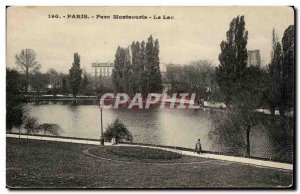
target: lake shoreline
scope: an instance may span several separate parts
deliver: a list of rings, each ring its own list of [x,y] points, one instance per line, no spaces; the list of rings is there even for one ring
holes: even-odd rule
[[[52,135],[30,134],[27,134],[21,133],[22,134],[9,132],[10,133],[6,133],[6,135],[17,135],[21,138],[31,139],[27,137],[38,137],[58,138],[71,140],[70,141],[71,144],[72,140],[80,140],[87,141],[86,145],[87,144],[91,144],[87,142],[90,141],[99,141],[100,144],[100,139],[86,138],[69,137],[65,136],[61,136],[57,137]],[[264,161],[280,162],[281,163],[293,164],[293,162],[289,161],[272,160],[265,158],[252,156],[248,156],[236,154],[230,154],[226,153],[209,151],[205,150],[202,150],[202,153],[218,155],[225,156],[237,157],[241,157],[250,159],[254,159]],[[121,142],[120,145],[125,144],[130,145],[149,146],[153,147],[162,148],[172,149],[180,151],[185,151],[194,152],[194,149],[183,147],[174,146],[160,145],[143,143],[129,142]],[[104,141],[108,143],[110,141]],[[68,141],[63,141],[66,142]]]

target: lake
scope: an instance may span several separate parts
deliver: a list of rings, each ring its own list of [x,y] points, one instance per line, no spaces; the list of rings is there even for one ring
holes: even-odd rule
[[[220,151],[218,147],[218,142],[214,142],[210,139],[208,134],[212,126],[211,114],[209,109],[190,110],[186,109],[161,109],[156,106],[146,110],[129,110],[125,108],[113,109],[103,109],[103,126],[105,131],[107,125],[111,123],[114,119],[119,118],[129,129],[132,133],[134,142],[161,145],[174,146],[190,148],[194,148],[196,139],[201,138],[202,149],[210,151]],[[48,103],[46,104],[28,104],[31,115],[37,117],[40,123],[55,123],[60,125],[63,130],[61,136],[100,139],[100,110],[98,105],[77,105]],[[267,158],[274,157],[274,152],[272,142],[268,131],[263,128],[253,128],[250,133],[251,151],[251,156],[262,157]]]

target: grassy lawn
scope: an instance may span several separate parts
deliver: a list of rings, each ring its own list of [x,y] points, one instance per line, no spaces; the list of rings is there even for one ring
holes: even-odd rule
[[[232,187],[264,187],[262,188],[286,187],[292,184],[292,172],[258,167],[229,162],[192,157],[184,156],[180,158],[165,161],[175,161],[194,162],[191,164],[164,165],[147,163],[129,163],[117,161],[102,160],[85,155],[82,151],[89,148],[96,148],[90,151],[101,156],[109,157],[113,156],[120,159],[128,158],[129,157],[118,154],[123,152],[112,153],[108,148],[101,149],[100,147],[89,145],[44,141],[7,138],[7,161],[6,166],[7,186],[16,188],[20,187],[25,188],[107,188],[173,188],[177,187],[182,188],[194,187],[204,188],[219,187],[217,188]],[[135,161],[140,158],[134,158]]]
[[[181,158],[182,158],[183,155],[174,152],[162,150],[160,149],[154,149],[145,147],[123,146],[105,146],[104,148],[102,147],[89,150],[90,153],[103,158],[110,158],[118,160],[127,161],[148,162],[174,162]]]

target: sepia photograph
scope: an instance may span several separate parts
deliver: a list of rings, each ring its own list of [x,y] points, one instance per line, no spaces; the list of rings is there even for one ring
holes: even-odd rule
[[[277,189],[295,189],[296,96],[295,45],[295,8],[289,6],[6,6],[6,13],[6,157],[6,188],[13,189]]]

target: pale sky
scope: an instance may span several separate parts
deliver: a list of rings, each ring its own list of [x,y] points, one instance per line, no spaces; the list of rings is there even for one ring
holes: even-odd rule
[[[290,25],[294,25],[294,10],[289,7],[9,7],[7,11],[7,67],[15,67],[15,54],[26,48],[30,48],[36,51],[37,59],[42,66],[41,72],[46,72],[50,67],[60,72],[67,73],[72,64],[74,52],[78,52],[81,57],[81,66],[90,72],[92,62],[104,62],[109,61],[113,62],[115,53],[118,46],[126,47],[134,41],[146,41],[150,34],[159,40],[160,46],[160,63],[168,63],[185,64],[191,61],[205,59],[212,61],[215,65],[219,64],[218,58],[221,40],[225,40],[230,21],[238,15],[244,15],[248,34],[248,50],[259,49],[261,53],[262,62],[267,63],[270,59],[272,29],[275,28],[281,41],[284,30]],[[135,16],[144,15],[152,18],[147,20],[125,19],[116,20],[111,17],[117,14]],[[70,14],[87,14],[91,19],[67,19],[62,17]],[[171,20],[154,20],[153,15],[160,16],[167,15],[175,17]],[[98,15],[109,15],[111,19],[92,19],[91,17]],[[59,14],[60,19],[49,19],[47,14]]]

